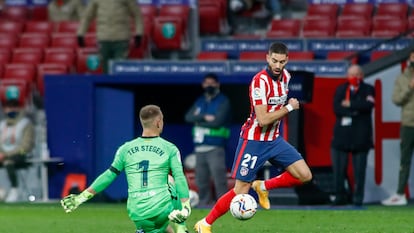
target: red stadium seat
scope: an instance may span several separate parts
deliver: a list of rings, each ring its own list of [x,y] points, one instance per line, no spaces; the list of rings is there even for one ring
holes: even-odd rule
[[[371,32],[372,26],[371,19],[366,19],[362,18],[356,19],[358,20],[347,18],[349,19],[346,19],[338,20],[336,33],[336,37],[341,38],[346,38],[365,37],[369,37],[371,36]]]
[[[66,65],[72,69],[75,65],[75,54],[73,49],[67,48],[46,48],[44,52],[45,53],[44,58],[44,63],[51,63],[62,64]]]
[[[22,33],[20,37],[18,46],[21,48],[39,48],[43,49],[44,48],[49,47],[50,43],[50,38],[48,34],[42,33]]]
[[[33,64],[21,63],[18,63],[14,64],[8,64],[4,65],[4,72],[3,79],[22,79],[27,81],[28,83],[33,84],[35,83],[36,73],[35,67]]]
[[[153,33],[152,36],[152,40],[155,46],[158,50],[180,50],[184,49],[188,47],[187,41],[187,37],[185,29],[183,27],[183,19],[179,17],[169,16],[159,16],[155,18]]]
[[[301,20],[297,19],[281,19],[279,20],[273,19],[270,24],[270,26],[266,34],[266,37],[271,38],[294,38],[300,36],[300,32],[302,23]]]
[[[373,28],[371,34],[372,37],[389,38],[391,38],[399,35],[403,33],[405,33],[408,28],[408,24],[406,19],[392,18],[374,18],[373,24]]]
[[[42,33],[49,34],[53,33],[55,29],[55,25],[54,22],[48,21],[26,21],[24,31],[26,33]]]
[[[51,36],[51,47],[63,47],[75,49],[78,47],[77,37],[75,33],[53,33]]]
[[[5,7],[1,10],[0,17],[0,21],[1,19],[5,20],[18,21],[23,21],[23,22],[29,19],[30,15],[29,7],[23,6],[12,6],[10,5]]]
[[[389,51],[372,51],[370,55],[370,60],[371,62],[379,59],[392,53]]]
[[[17,46],[17,45],[18,39],[17,41],[16,35],[4,33],[0,33],[0,48],[6,48],[11,49]]]
[[[0,48],[0,66],[1,66],[10,62],[11,60],[11,56],[12,54],[10,49],[6,48]]]
[[[97,33],[92,32],[90,33],[86,33],[84,37],[85,47],[97,47],[98,45],[96,34]]]
[[[1,104],[5,105],[6,100],[6,96],[5,95],[8,86],[14,86],[18,88],[20,93],[24,93],[20,95],[19,96],[18,102],[20,106],[24,106],[28,103],[29,97],[31,93],[31,89],[30,85],[27,80],[21,79],[2,79],[0,83],[0,98]]]
[[[367,20],[372,18],[371,17],[373,16],[374,8],[374,4],[372,3],[348,3],[343,5],[341,13],[338,18],[338,22],[339,21],[343,19],[353,19],[362,18]]]
[[[31,8],[31,15],[30,19],[32,20],[41,21],[47,21],[48,19],[48,6],[46,5],[32,5]]]
[[[37,73],[36,86],[38,91],[41,96],[44,96],[44,75],[47,74],[68,74],[69,72],[69,67],[63,64],[49,63],[43,63],[37,65]]]
[[[310,51],[290,51],[288,55],[288,59],[291,61],[302,60],[314,60],[315,54],[314,56],[314,52]]]
[[[143,18],[151,20],[155,19],[153,18],[158,15],[158,10],[157,6],[150,4],[142,4],[141,3],[140,8]]]
[[[161,5],[160,9],[159,10],[159,17],[177,17],[181,19],[183,25],[182,26],[183,30],[187,31],[189,17],[190,13],[190,9],[188,5],[181,5],[177,4],[171,5],[165,4],[167,5]]]
[[[227,52],[216,52],[206,51],[202,51],[197,55],[196,59],[199,60],[227,60],[228,56]]]
[[[80,22],[78,21],[61,21],[56,23],[56,32],[61,33],[76,33],[80,24]]]
[[[221,4],[220,2],[212,1],[200,1],[199,4],[199,30],[201,35],[215,34],[219,34],[223,31],[224,25],[224,19],[221,18]]]
[[[309,4],[306,12],[305,19],[319,19],[324,18],[322,19],[336,20],[340,8],[338,4],[332,4],[326,3],[328,4]]]
[[[328,52],[327,53],[327,57],[326,55],[327,60],[344,60],[348,57],[356,53],[353,51],[330,51]],[[359,58],[354,56],[350,61],[353,64],[357,64]]]
[[[316,38],[331,37],[335,36],[336,26],[336,20],[331,20],[311,19],[306,19],[305,18],[303,27],[302,32],[303,37],[308,38]]]
[[[243,60],[258,61],[265,61],[266,59],[266,51],[241,51],[239,54],[239,60]]]
[[[103,73],[102,66],[102,64],[99,64],[99,65],[96,69],[92,70],[87,66],[88,59],[91,55],[95,56],[99,56],[98,53],[98,49],[96,48],[79,48],[77,51],[77,56],[76,69],[77,73],[99,74]]]
[[[12,59],[11,63],[19,63],[32,64],[36,65],[42,62],[43,60],[43,50],[39,48],[16,48],[14,49],[13,50]]]
[[[399,3],[395,2],[393,3],[379,3],[377,6],[376,12],[375,13],[374,18],[387,18],[385,19],[392,18],[398,18],[406,20],[407,19],[409,7],[407,3]]]
[[[22,22],[12,21],[0,21],[0,33],[8,33],[16,35],[20,34],[23,30],[24,25]]]

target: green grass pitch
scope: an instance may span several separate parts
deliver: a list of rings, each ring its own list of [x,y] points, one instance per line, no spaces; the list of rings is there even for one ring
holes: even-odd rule
[[[259,209],[256,215],[248,221],[240,221],[235,219],[228,213],[217,221],[213,227],[213,233],[237,233],[241,232],[252,233],[293,233],[297,232],[316,233],[341,233],[345,232],[354,233],[414,233],[414,205],[399,207],[384,207],[376,205],[370,205],[362,209],[340,208],[331,208],[327,206],[322,208],[302,207],[276,207],[271,210],[265,210]],[[94,203],[87,203],[79,207],[75,212],[68,214],[64,213],[59,203],[38,204],[33,202],[25,204],[0,204],[0,232],[11,233],[135,233],[134,226],[126,214],[125,203],[114,204]],[[194,209],[187,223],[192,233],[192,227],[196,221],[207,214],[208,209]]]

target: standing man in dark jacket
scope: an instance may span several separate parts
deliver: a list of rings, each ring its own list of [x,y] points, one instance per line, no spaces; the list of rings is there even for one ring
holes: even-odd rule
[[[347,204],[348,200],[348,193],[353,190],[353,196],[352,200],[354,205],[361,206],[363,202],[364,194],[365,177],[368,152],[373,145],[372,112],[374,105],[375,90],[373,86],[363,82],[363,72],[359,65],[351,65],[347,70],[348,82],[337,87],[334,98],[334,112],[336,116],[336,120],[331,147],[331,154],[334,177],[335,193],[336,196],[334,204],[339,205]],[[355,180],[355,187],[348,187],[352,190],[347,191],[344,184],[346,179],[346,174],[348,163],[348,155],[351,154]]]
[[[228,191],[227,184],[227,170],[225,160],[225,147],[230,134],[231,112],[229,99],[225,95],[220,92],[220,83],[218,78],[214,73],[209,73],[203,79],[202,86],[205,91],[203,95],[198,98],[187,112],[185,116],[186,122],[194,124],[193,131],[193,141],[195,146],[194,150],[196,155],[196,166],[195,171],[196,179],[200,200],[199,205],[203,205],[214,204],[214,200],[224,194]],[[213,181],[215,190],[215,197],[210,191],[210,178]]]

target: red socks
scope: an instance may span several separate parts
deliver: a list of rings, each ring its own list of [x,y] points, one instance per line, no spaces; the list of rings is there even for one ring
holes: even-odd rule
[[[266,188],[266,190],[269,190],[277,188],[293,187],[294,186],[301,185],[302,183],[300,180],[292,176],[289,172],[286,171],[280,175],[270,179],[264,181],[264,184]]]
[[[221,197],[219,198],[214,206],[205,219],[208,224],[213,224],[219,217],[223,215],[228,211],[230,207],[230,203],[232,199],[236,196],[236,194],[233,189],[231,189]]]

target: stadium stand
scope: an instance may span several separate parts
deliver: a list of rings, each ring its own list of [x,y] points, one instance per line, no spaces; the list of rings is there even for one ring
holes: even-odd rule
[[[226,18],[222,18],[221,11],[222,13],[221,7],[221,3],[217,1],[210,1],[202,0],[204,1],[199,1],[199,29],[200,35],[204,35],[219,34],[223,31],[222,26]]]
[[[0,33],[0,48],[6,48],[11,49],[17,46],[17,41],[18,43],[17,37],[16,35],[7,33]]]
[[[356,51],[329,51],[328,53],[327,51],[326,59],[329,60],[344,60],[348,57],[356,53],[354,52]],[[349,61],[353,64],[357,64],[358,62],[358,57],[354,57]]]
[[[74,49],[78,47],[78,43],[76,34],[74,33],[60,33],[56,32],[51,35],[51,47],[70,48]]]
[[[18,47],[23,48],[39,48],[43,49],[49,47],[50,43],[50,39],[49,34],[43,33],[24,33],[20,35]]]
[[[266,57],[266,52],[262,51],[241,51],[239,54],[239,60],[260,61],[265,61]]]
[[[270,22],[270,26],[268,29],[266,33],[266,37],[269,38],[295,38],[300,36],[301,27],[302,25],[302,21],[298,19],[274,19]]]
[[[47,21],[48,19],[48,10],[47,5],[33,5],[31,8],[31,18],[29,19],[36,21]]]
[[[40,64],[43,60],[43,50],[39,48],[14,48],[12,54],[12,58],[11,63],[20,63],[31,64],[35,65]]]
[[[313,18],[309,19],[305,19],[303,23],[302,36],[306,38],[331,38],[335,36],[336,28],[336,20],[330,20],[328,19],[324,20]]]
[[[62,64],[50,63],[41,63],[43,64],[38,64],[36,68],[37,68],[36,87],[39,94],[43,97],[44,95],[44,75],[49,74],[66,74],[70,73],[67,65]]]
[[[29,7],[23,6],[13,6],[7,5],[1,10],[0,15],[0,20],[20,21],[25,21],[29,19],[30,17],[30,11]]]
[[[337,17],[340,9],[340,6],[337,4],[330,4],[326,3],[328,4],[309,4],[307,9],[305,18],[306,20],[311,19],[323,19],[336,20]]]
[[[72,48],[68,48],[62,47],[64,48],[46,48],[44,52],[45,53],[44,58],[44,63],[53,63],[66,65],[69,69],[72,72],[75,66],[75,59],[76,57],[75,52]]]
[[[4,103],[5,101],[5,92],[8,86],[12,86],[10,85],[16,86],[23,95],[20,95],[18,101],[21,106],[26,106],[29,102],[30,104],[31,94],[31,89],[30,85],[27,80],[21,79],[10,78],[8,79],[2,79],[0,83],[0,94],[1,102]]]
[[[203,51],[199,53],[198,52],[196,59],[199,60],[227,60],[228,56],[227,52],[221,52]]]
[[[19,21],[20,22],[14,21],[0,21],[0,33],[8,33],[16,35],[20,34],[23,30],[24,26],[24,23]]]
[[[56,32],[61,33],[76,33],[77,29],[78,29],[80,22],[78,21],[60,21],[56,23]]]
[[[11,49],[7,48],[0,48],[0,66],[4,66],[2,65],[9,63],[11,59]]]
[[[379,3],[377,6],[376,11],[374,16],[374,20],[377,19],[383,18],[387,19],[392,18],[406,19],[408,15],[409,9],[409,7],[407,3],[401,3],[396,2],[392,3]]]
[[[288,57],[290,61],[303,60],[314,60],[315,56],[314,52],[312,51],[290,51],[288,55]]]
[[[35,82],[36,74],[35,65],[31,64],[21,63],[10,64],[10,63],[4,65],[4,73],[2,79],[2,80],[7,79],[19,79],[27,81],[28,85],[32,86]]]
[[[103,72],[101,64],[93,70],[88,67],[87,63],[88,61],[88,57],[92,55],[97,56],[98,56],[98,49],[96,48],[78,48],[77,51],[76,67],[76,71],[77,73],[86,74],[84,73],[93,74],[100,74]]]
[[[372,18],[374,11],[375,8],[373,3],[347,3],[342,6],[342,8],[338,17],[338,21],[345,20],[353,19],[356,20],[362,19],[369,20]]]
[[[371,19],[359,18],[341,18],[343,19],[338,19],[336,33],[336,37],[341,38],[355,38],[366,37],[370,37],[371,35],[372,24]]]
[[[30,20],[25,22],[24,32],[27,33],[44,33],[49,35],[55,31],[55,23],[50,21],[36,21]]]
[[[159,15],[155,17],[154,21],[152,39],[157,50],[182,50],[188,48],[188,29],[187,31],[189,16],[189,7],[184,5],[162,5],[159,10]]]
[[[374,16],[373,23],[373,28],[371,34],[372,37],[379,38],[389,38],[400,35],[400,34],[405,33],[408,28],[408,26],[407,19],[395,18],[375,18]]]
[[[371,62],[381,58],[390,54],[392,53],[389,51],[372,51],[370,54],[370,60]]]

